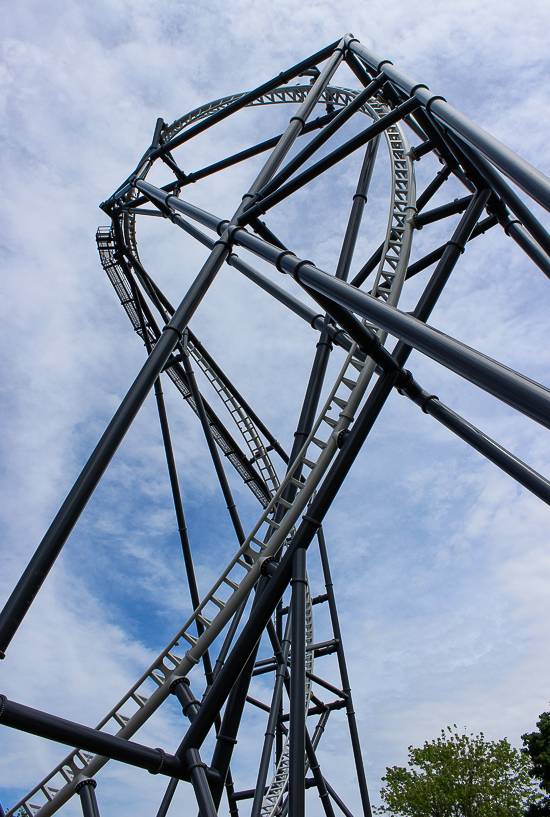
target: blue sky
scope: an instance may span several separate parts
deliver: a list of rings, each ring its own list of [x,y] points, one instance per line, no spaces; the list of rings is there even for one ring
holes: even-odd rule
[[[338,4],[244,1],[231,3],[53,2],[48,6],[27,0],[5,8],[2,39],[1,298],[2,321],[0,521],[2,533],[1,599],[9,593],[142,363],[144,354],[99,264],[94,237],[97,226],[108,222],[97,206],[124,180],[149,144],[158,115],[169,122],[201,103],[253,87],[348,32],[445,98],[549,176],[548,4],[531,1],[519,17],[513,2],[410,5],[346,0]],[[547,508],[403,398],[392,395],[325,524],[373,801],[386,766],[405,763],[407,747],[436,737],[442,727],[453,723],[517,745],[549,703],[547,602],[550,579]],[[153,398],[144,406],[1,664],[2,692],[21,702],[94,726],[178,629],[189,608]],[[194,330],[281,441],[289,449],[317,335],[231,269],[224,267],[193,323]],[[550,384],[547,330],[550,284],[501,232],[494,231],[470,245],[431,319],[431,324],[544,384]],[[236,547],[196,419],[166,382],[165,391],[200,587],[206,591]],[[545,475],[548,471],[549,439],[542,429],[416,353],[408,364],[421,384]],[[334,270],[358,164],[353,161],[273,216],[273,225],[296,251],[328,271]],[[179,231],[158,219],[137,234],[142,257],[174,302],[180,300],[205,255]],[[64,748],[1,729],[0,802],[8,807],[63,758]],[[279,131],[290,111],[280,108],[264,114],[250,110],[219,132],[196,140],[181,159],[185,169],[194,169]],[[98,794],[103,813],[153,814],[164,786],[157,778],[112,763],[102,772]],[[189,192],[191,201],[227,218],[253,177],[254,167],[242,167]],[[343,716],[337,713],[319,758],[355,809]],[[355,266],[371,252],[386,218],[388,182],[382,171],[374,180]],[[264,723],[252,715],[240,742],[236,765],[241,787],[251,786]],[[182,733],[176,709],[167,707],[138,736],[145,744],[175,748]],[[448,236],[453,222],[414,234],[413,258],[420,257]],[[259,514],[248,491],[229,475],[247,529]],[[404,292],[403,309],[411,309],[427,277],[425,272]],[[426,159],[416,165],[420,191],[437,168]],[[178,803],[187,815],[196,812],[189,790],[182,786]],[[436,204],[464,194],[451,182]],[[268,700],[268,685],[258,680],[253,694]],[[354,78],[342,71],[334,83],[355,87]],[[335,682],[335,668],[329,661],[318,669]],[[303,297],[293,285],[265,268],[273,279]],[[311,578],[319,582],[319,567],[312,553]],[[329,378],[342,359],[335,352]],[[319,615],[319,638],[327,622]]]

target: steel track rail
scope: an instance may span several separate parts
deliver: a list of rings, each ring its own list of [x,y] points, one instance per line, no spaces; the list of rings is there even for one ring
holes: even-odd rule
[[[210,418],[213,436],[227,458],[262,505],[266,506],[273,491],[278,485],[277,474],[257,428],[227,383],[218,376],[199,349],[189,342],[188,347],[197,364],[205,374],[228,409],[249,449],[253,462],[259,466],[261,480],[248,462],[246,458],[236,447],[221,424]],[[96,237],[102,265],[121,302],[131,322],[135,332],[145,341],[138,313],[130,285],[122,268],[116,260],[117,246],[110,228],[99,228]],[[166,370],[169,377],[193,410],[197,414],[197,407],[189,389],[176,368],[170,365]],[[148,341],[152,348],[158,339],[147,323]]]

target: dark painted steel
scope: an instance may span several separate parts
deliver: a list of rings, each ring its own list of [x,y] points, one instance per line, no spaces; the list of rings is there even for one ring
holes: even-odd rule
[[[352,51],[348,48],[345,57],[347,63],[350,68],[363,87],[365,87],[372,81],[373,77],[366,72],[363,65],[355,56]]]
[[[198,607],[200,601],[185,520],[175,460],[162,388],[160,374],[154,387],[160,424],[176,516],[191,600],[194,610]],[[152,317],[139,293],[137,286],[130,272],[127,268],[126,273],[130,282],[136,310],[139,318],[142,334],[148,354],[151,354],[151,346],[145,322],[144,307],[148,313],[147,318],[149,325],[153,325],[159,335],[158,328],[152,321]],[[207,681],[211,678],[212,670],[209,652],[206,650],[203,656],[203,664]],[[198,635],[202,634],[204,628],[201,622],[197,619],[196,624]]]
[[[440,260],[447,246],[445,243],[423,257],[409,266],[406,273],[406,280],[412,277]],[[498,219],[494,216],[490,216],[477,223],[468,240],[469,241],[477,237],[498,224]]]
[[[307,306],[242,260],[237,254],[231,253],[225,262],[236,269],[320,332],[325,328],[334,343],[349,351],[350,347],[349,339],[331,325],[324,327],[324,316],[316,314]],[[189,204],[174,197],[161,196],[159,188],[155,188],[147,182],[149,195],[160,203],[167,202],[167,206],[177,209],[195,219],[205,226],[216,231],[225,222]],[[214,241],[205,235],[191,224],[175,214],[170,220],[210,249],[214,246]],[[224,381],[229,382],[227,376],[223,375]],[[247,405],[243,397],[243,406]],[[254,419],[254,412],[249,415]],[[145,184],[139,181],[139,185]]]
[[[190,746],[200,746],[211,728],[215,716],[222,706],[242,669],[243,663],[250,655],[267,624],[291,578],[293,556],[295,551],[302,547],[307,549],[351,467],[395,382],[395,374],[382,376],[371,393],[320,487],[293,539],[283,556],[276,571],[257,602],[254,615],[249,618],[209,692],[196,719],[190,727],[177,752],[178,757]]]
[[[320,766],[310,737],[306,729],[306,751],[310,769],[313,775],[319,794],[319,795],[326,817],[335,817],[334,811],[327,788],[326,782],[322,774]],[[293,803],[289,800],[290,808]]]
[[[91,496],[154,383],[182,335],[184,330],[229,253],[226,236],[215,247],[210,257],[204,265],[169,323],[165,326],[162,334],[82,471],[0,614],[0,657],[4,656],[8,646]]]
[[[175,460],[161,384],[159,377],[155,383],[155,392],[168,470],[176,516],[188,582],[192,606],[195,610],[200,605],[200,600],[185,519]],[[203,630],[201,622],[197,620],[197,629],[200,636]]]
[[[415,83],[388,60],[381,61],[378,56],[355,39],[349,46],[352,51],[376,72],[383,70],[388,79],[402,90],[407,96],[412,95],[437,118],[465,140],[469,144],[478,150],[521,188],[546,209],[550,211],[550,180],[524,160],[453,107],[442,97],[431,93],[427,86]]]
[[[432,182],[430,182],[422,193],[418,196],[416,204],[418,213],[423,210],[423,209],[452,173],[453,166],[456,166],[456,162],[453,158],[452,164],[448,161],[442,169],[438,171]]]
[[[175,181],[161,187],[164,192],[172,192],[237,164],[275,147],[282,135],[278,135],[258,144],[237,153],[220,161],[196,171],[186,174],[185,179]],[[319,117],[305,125],[300,135],[305,135],[328,124],[337,114],[336,110],[335,112]],[[145,197],[139,197],[131,201],[131,206],[124,204],[120,205],[120,212],[131,212],[136,208],[136,213],[143,213],[141,206],[149,200]]]
[[[79,782],[75,787],[75,792],[79,794],[81,802],[83,817],[100,817],[100,814],[96,797],[95,790],[97,784],[95,780],[90,778]]]
[[[550,236],[492,164],[550,210],[550,181],[421,85],[414,85],[406,76],[349,36],[178,134],[162,146],[163,121],[158,119],[152,144],[137,168],[145,173],[152,159],[160,157],[178,178],[162,190],[132,176],[103,207],[111,215],[122,268],[126,271],[149,357],[45,537],[0,616],[0,652],[1,656],[154,382],[181,543],[188,569],[193,607],[199,600],[187,537],[177,473],[159,375],[169,365],[182,376],[196,405],[240,543],[244,536],[211,429],[212,413],[201,397],[185,350],[173,356],[191,317],[223,263],[227,262],[321,332],[290,458],[241,396],[236,395],[264,437],[286,462],[292,462],[313,425],[333,340],[347,350],[353,341],[378,364],[379,377],[284,553],[264,567],[250,616],[237,638],[245,600],[230,624],[213,672],[206,652],[207,687],[201,706],[183,681],[173,689],[192,722],[175,756],[0,699],[0,722],[171,776],[158,816],[165,816],[179,779],[192,779],[201,817],[215,817],[225,782],[232,816],[238,817],[229,764],[247,699],[269,713],[251,816],[259,817],[274,739],[278,758],[290,719],[290,791],[279,816],[303,817],[306,788],[315,782],[327,817],[334,817],[333,800],[347,817],[352,815],[321,773],[315,750],[331,710],[345,707],[365,817],[372,815],[326,549],[321,524],[391,390],[395,388],[550,505],[550,482],[449,409],[421,387],[403,367],[413,347],[550,429],[550,391],[425,324],[468,241],[497,222],[550,278]],[[382,246],[354,277],[353,285],[346,284],[380,133],[403,118],[423,142],[409,154],[414,161],[433,151],[445,165],[417,200],[418,214],[452,172],[472,195],[414,217],[418,229],[452,214],[464,213],[449,242],[408,267],[407,278],[437,261],[437,266],[413,313],[409,315],[356,289],[381,260]],[[334,278],[292,254],[258,216],[365,144],[367,148]],[[186,176],[169,151],[297,75],[298,70],[313,78],[306,98],[282,134]],[[132,253],[131,219],[121,215],[147,202],[209,249],[211,255],[176,311]],[[317,533],[334,637],[312,647],[315,657],[337,652],[342,690],[309,672],[309,678],[339,697],[326,705],[313,692],[307,714],[304,697],[305,670],[306,550]],[[231,220],[222,220],[170,194],[183,186],[274,148]],[[374,92],[392,108],[390,113],[303,172],[290,179]],[[343,57],[366,89],[344,108],[306,124]],[[231,249],[237,243],[295,279],[327,314],[317,314],[241,260]],[[271,708],[247,695],[252,674],[276,671]],[[354,315],[358,314],[400,339],[392,356]],[[214,726],[218,737],[211,770],[201,761],[199,749]],[[281,171],[281,166],[298,135],[323,128]],[[292,583],[292,605],[282,645],[282,595]],[[255,662],[260,640],[266,628],[273,647],[274,657]],[[79,783],[85,817],[98,817],[86,797],[94,792],[90,780]],[[142,289],[167,324],[161,333],[130,270],[131,266]],[[233,393],[238,393],[214,360],[200,347],[210,366]],[[321,714],[312,741],[306,730],[306,715]],[[219,240],[204,235],[181,214],[211,229]],[[290,714],[282,712],[283,686],[290,694]],[[306,752],[313,772],[313,782],[304,778]],[[293,642],[290,682],[288,672],[289,642]],[[145,195],[127,201],[134,187]],[[477,223],[486,206],[491,217]],[[314,62],[327,59],[320,72]],[[249,223],[257,236],[242,228]],[[270,618],[277,608],[276,627]]]
[[[418,198],[416,204],[416,210],[418,214],[422,209],[439,189],[451,173],[451,168],[448,167],[441,170]],[[352,286],[360,287],[378,265],[382,257],[382,253],[384,248],[384,243],[383,241],[377,249],[359,271],[351,282]]]
[[[523,226],[523,225],[512,219],[505,228],[507,234],[514,239],[521,248],[541,270],[550,279],[550,258],[539,246]]]
[[[330,795],[336,804],[345,816],[346,817],[354,817],[350,811],[334,789],[327,780],[328,779],[324,778],[325,785]]]
[[[375,122],[360,133],[303,172],[268,196],[262,199],[259,204],[251,206],[239,220],[239,223],[248,223],[251,217],[259,216],[332,167],[382,133],[390,126],[401,120],[403,116],[415,109],[419,104],[416,99],[411,99]]]
[[[257,197],[257,201],[262,201],[277,190],[325,144],[369,99],[375,95],[381,86],[383,81],[377,79],[372,82],[335,116],[300,152],[287,163],[283,169],[276,174],[271,181],[260,190]]]
[[[542,425],[550,428],[550,391],[541,385],[508,368],[460,342],[422,323],[415,318],[364,293],[316,268],[312,265],[289,255],[284,255],[279,262],[279,268],[314,289],[360,315],[467,380],[471,382]],[[244,246],[252,246],[271,263],[278,262],[272,251],[252,242],[261,240],[239,231],[233,238]]]
[[[171,686],[171,693],[177,697],[182,706],[182,712],[188,719],[192,721],[196,714],[200,705],[191,692],[189,679],[185,678]],[[179,782],[178,778],[173,777],[169,782],[157,813],[156,817],[166,817],[167,812],[171,803]]]
[[[156,817],[166,817],[168,810],[170,806],[178,784],[179,780],[176,778],[172,778],[169,782],[164,795],[157,813]]]
[[[221,381],[236,397],[251,419],[284,461],[288,463],[288,456],[282,447],[239,391],[192,331],[187,327],[188,336],[192,343],[205,359]],[[139,264],[142,281],[147,284],[147,291],[153,298],[155,303],[167,321],[174,314],[175,309],[160,289]],[[139,297],[133,277],[123,257],[120,261],[131,285],[137,312],[141,314],[142,309],[147,312],[147,320],[154,330],[157,338],[160,336],[160,331],[151,314],[144,299]],[[203,398],[206,411],[210,418],[211,423],[213,419],[226,437],[230,436]],[[151,350],[145,326],[142,326],[143,337],[149,354]],[[316,317],[313,311],[304,306],[307,311],[305,319],[311,322]],[[207,239],[207,246],[212,249],[215,242]],[[239,449],[231,438],[232,447]],[[234,254],[231,254],[228,259],[229,264]],[[295,298],[296,303],[302,305]],[[132,256],[133,262],[137,260]],[[171,361],[169,365],[175,365]]]
[[[365,206],[367,202],[367,198],[379,144],[380,136],[368,143],[355,193],[349,218],[336,269],[335,277],[347,281]]]
[[[490,163],[460,140],[457,143],[468,159],[482,175],[493,190],[498,194],[531,234],[537,243],[543,248],[547,255],[550,255],[550,236],[547,231],[540,223],[521,199],[510,187]]]
[[[410,153],[411,157],[414,161],[418,161],[425,155],[432,151],[435,147],[435,143],[431,139],[427,139],[419,145],[410,148]]]
[[[306,551],[304,547],[294,550],[291,584],[292,588],[292,608],[291,627],[292,655],[290,689],[290,726],[289,783],[289,809],[293,817],[303,817],[305,810],[305,789],[304,785],[306,748],[306,715],[304,703],[306,644],[305,630],[307,579],[306,566]]]
[[[178,757],[167,754],[161,749],[153,749],[137,743],[104,733],[99,731],[26,706],[9,700],[3,694],[0,698],[2,704],[0,708],[0,723],[6,726],[60,743],[88,751],[137,767],[147,770],[154,774],[161,774],[185,779],[185,766]]]
[[[414,221],[416,229],[421,229],[428,224],[433,223],[446,218],[450,216],[464,212],[467,208],[473,196],[469,195],[460,199],[456,199],[452,202],[422,213],[415,216]]]
[[[216,744],[212,758],[212,768],[218,772],[220,780],[219,784],[213,788],[214,803],[219,807],[223,791],[223,784],[226,778],[234,749],[237,742],[237,737],[249,688],[260,639],[258,639],[257,643],[246,661],[244,661],[237,681],[229,694],[221,725],[216,738]],[[212,686],[205,699],[207,703]],[[254,616],[254,606],[250,617]],[[205,706],[204,701],[201,708]]]
[[[486,189],[476,193],[470,200],[465,213],[453,233],[452,238],[448,241],[440,261],[435,269],[412,314],[418,320],[426,322],[431,314],[448,280],[467,244],[489,199],[490,191]],[[399,351],[396,355],[400,365],[404,365],[403,351]]]
[[[187,141],[215,124],[231,115],[267,93],[297,77],[309,68],[331,57],[339,42],[335,42],[284,72],[245,95],[231,104],[194,125],[161,147],[149,154],[148,158],[153,159],[167,150],[171,150]]]
[[[282,698],[283,687],[287,673],[287,664],[290,651],[290,629],[291,615],[287,619],[284,636],[281,641],[282,651],[282,661],[277,662],[275,679],[270,708],[270,712],[266,728],[264,740],[253,798],[251,817],[259,817],[270,765],[277,724]]]
[[[199,753],[197,749],[189,748],[186,753],[185,760],[188,767],[199,810],[200,817],[217,817],[217,811],[212,796],[206,775],[206,765],[202,761]]]

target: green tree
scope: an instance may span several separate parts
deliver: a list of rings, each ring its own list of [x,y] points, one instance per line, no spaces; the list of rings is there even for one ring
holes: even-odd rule
[[[529,771],[532,778],[539,780],[539,788],[546,792],[546,796],[537,803],[531,805],[528,813],[530,817],[537,815],[550,815],[550,712],[543,712],[540,716],[537,726],[538,731],[522,735],[522,740],[525,747],[522,751],[530,760],[532,765]]]
[[[386,784],[380,793],[384,804],[375,810],[378,815],[387,813],[407,817],[512,817],[525,814],[530,805],[540,801],[540,795],[534,786],[529,773],[530,762],[526,755],[510,746],[506,738],[497,742],[485,740],[483,733],[476,735],[459,734],[455,725],[441,731],[441,736],[419,748],[409,747],[408,769],[403,767],[388,767],[382,781]]]

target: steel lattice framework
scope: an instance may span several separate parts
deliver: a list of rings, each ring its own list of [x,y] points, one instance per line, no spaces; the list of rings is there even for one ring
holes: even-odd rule
[[[363,814],[371,811],[322,522],[392,389],[399,391],[549,505],[550,482],[424,390],[404,366],[413,348],[544,426],[550,428],[550,391],[426,324],[436,302],[469,241],[498,225],[549,278],[550,236],[503,176],[507,177],[535,202],[550,212],[550,181],[432,92],[348,35],[250,92],[218,99],[167,125],[159,118],[152,143],[131,175],[102,206],[112,223],[97,230],[100,260],[134,330],[145,344],[147,359],[0,615],[0,650],[3,655],[149,391],[154,387],[193,610],[171,641],[94,730],[0,697],[0,723],[75,748],[7,814],[49,817],[78,791],[85,816],[98,814],[94,777],[111,758],[169,778],[158,816],[166,815],[179,780],[191,783],[201,817],[217,815],[224,797],[233,816],[246,806],[254,817],[305,813],[305,788],[315,788],[327,817],[339,810],[349,817],[345,792],[336,793],[317,761],[317,748],[332,711],[345,709]],[[193,316],[224,262],[233,267],[312,326],[315,354],[291,449],[288,454],[190,328]],[[236,552],[208,593],[198,593],[160,377],[164,372],[197,416],[203,430],[237,538]],[[286,247],[260,217],[313,180],[362,148],[363,158],[336,270],[324,272]],[[140,260],[135,233],[138,218],[161,215],[209,249],[208,258],[175,309]],[[246,107],[289,104],[292,112],[286,131],[195,172],[184,173],[176,149]],[[204,211],[186,200],[186,186],[264,153],[268,158],[230,219]],[[352,259],[381,138],[387,143],[392,182],[387,225],[378,248],[349,282]],[[264,710],[267,723],[253,790],[241,791],[229,771],[246,704]],[[131,739],[171,694],[177,695],[189,724],[175,754],[144,746]],[[445,243],[412,265],[409,260],[414,231],[458,213],[461,219]],[[261,509],[256,524],[246,533],[235,504],[220,452],[252,492]],[[320,307],[318,314],[237,255],[240,247],[294,279]],[[396,308],[405,281],[433,265],[433,271],[412,313]],[[414,163],[431,152],[438,158],[442,168],[418,197],[415,186]],[[309,546],[318,548],[326,585],[318,596],[310,592],[306,563]],[[429,211],[429,202],[451,176],[465,186],[464,197]],[[193,369],[202,374],[229,412],[229,428],[203,396]],[[329,640],[315,642],[313,613],[317,604],[327,604],[332,631]],[[274,678],[270,703],[256,700],[248,693],[252,677],[269,672]],[[362,90],[350,90],[329,84],[336,70],[347,63]],[[323,405],[321,395],[330,354],[341,356],[341,367]],[[322,656],[336,653],[341,684],[337,687],[323,679]],[[156,162],[164,162],[175,179],[160,189],[146,179]],[[353,116],[363,122],[355,134],[334,148],[334,137]],[[204,760],[204,741],[212,732],[218,737],[210,762]],[[272,657],[258,661],[261,637],[271,645]],[[385,345],[389,334],[399,339],[391,352]],[[304,146],[288,155],[299,136]],[[411,148],[406,133],[418,142]]]

